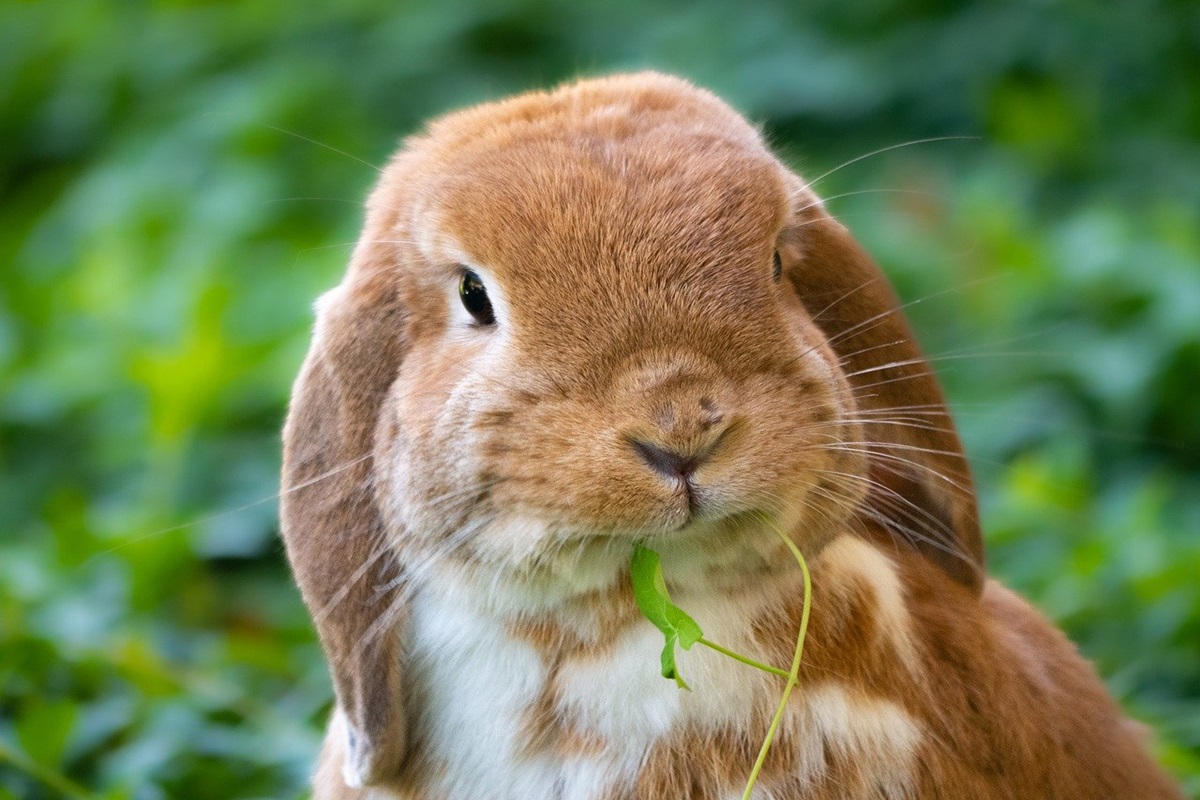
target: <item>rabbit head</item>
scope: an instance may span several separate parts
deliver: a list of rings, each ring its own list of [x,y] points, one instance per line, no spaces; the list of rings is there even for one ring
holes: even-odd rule
[[[382,780],[402,762],[405,743],[397,640],[385,631],[404,622],[404,584],[451,572],[476,580],[485,602],[527,613],[617,584],[636,539],[673,554],[681,579],[738,582],[779,558],[778,540],[762,533],[760,517],[768,514],[810,553],[844,530],[912,545],[972,592],[982,586],[982,552],[970,473],[939,389],[881,273],[806,184],[769,153],[759,133],[719,99],[676,78],[640,74],[587,81],[450,114],[410,140],[386,168],[369,202],[366,224],[343,282],[320,301],[315,336],[295,391],[285,434],[283,530],[293,568],[328,655],[347,732],[347,777],[352,784]]]

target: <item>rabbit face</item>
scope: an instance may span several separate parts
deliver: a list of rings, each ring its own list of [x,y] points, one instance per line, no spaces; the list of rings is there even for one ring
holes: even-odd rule
[[[563,590],[590,590],[617,578],[633,540],[649,537],[657,546],[688,551],[707,571],[770,564],[779,542],[759,528],[757,514],[768,513],[816,547],[860,500],[861,484],[844,478],[862,472],[861,430],[852,393],[833,351],[791,283],[783,280],[782,227],[811,196],[790,190],[781,167],[737,124],[734,137],[719,128],[667,124],[612,135],[610,113],[597,113],[550,132],[521,118],[498,120],[489,137],[469,139],[425,161],[445,165],[394,181],[418,200],[395,232],[394,275],[409,311],[408,350],[389,392],[376,440],[377,490],[406,565],[445,560],[503,574],[561,581]],[[394,208],[400,199],[383,195],[375,203]]]

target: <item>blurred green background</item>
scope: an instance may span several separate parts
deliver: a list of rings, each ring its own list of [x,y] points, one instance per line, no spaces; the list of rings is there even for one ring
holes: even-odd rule
[[[312,299],[337,281],[360,223],[360,202],[390,150],[431,114],[580,75],[651,66],[680,73],[718,92],[763,125],[779,151],[810,177],[878,148],[929,137],[971,136],[890,150],[835,171],[820,186],[838,213],[894,278],[943,377],[978,471],[993,572],[1049,613],[1095,662],[1126,709],[1155,727],[1157,753],[1200,799],[1200,4],[1192,0],[945,2],[934,0],[716,2],[522,0],[413,2],[18,2],[2,0],[0,21],[0,798],[300,798],[332,691],[310,625],[286,571],[276,528],[278,429],[307,338]]]

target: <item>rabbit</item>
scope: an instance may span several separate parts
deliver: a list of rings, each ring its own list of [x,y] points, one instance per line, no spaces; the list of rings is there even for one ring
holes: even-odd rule
[[[759,132],[716,96],[674,76],[643,73],[589,79],[451,113],[410,138],[382,171],[344,280],[319,300],[311,347],[294,389],[284,433],[282,531],[293,573],[314,620],[333,677],[336,704],[313,780],[316,800],[367,798],[616,800],[739,797],[785,681],[699,646],[678,655],[690,692],[659,675],[660,634],[639,614],[629,584],[630,551],[638,541],[660,553],[667,586],[712,640],[771,665],[790,662],[803,604],[801,573],[772,525],[787,533],[812,565],[811,616],[800,677],[752,796],[780,800],[884,798],[1180,798],[1182,793],[1148,755],[1143,729],[1126,719],[1074,645],[1026,602],[987,577],[971,472],[942,395],[885,278],[807,183],[773,157]]]

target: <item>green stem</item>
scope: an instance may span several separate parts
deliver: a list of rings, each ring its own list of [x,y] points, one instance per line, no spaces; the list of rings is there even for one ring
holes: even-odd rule
[[[60,774],[31,760],[0,742],[0,762],[7,762],[17,769],[25,773],[34,779],[64,796],[81,800],[91,800],[92,796],[86,789]]]
[[[785,677],[789,677],[789,672],[754,660],[715,643],[703,637],[698,640],[698,643],[745,664],[766,672]]]
[[[785,688],[743,793],[742,800],[749,800],[751,793],[760,773],[777,730],[783,717],[790,694],[798,680],[804,642],[808,625],[812,590],[809,569],[802,553],[793,541],[770,520],[764,517],[764,521],[777,533],[791,551],[799,564],[803,575],[804,585],[804,595],[801,621],[793,659]]]

